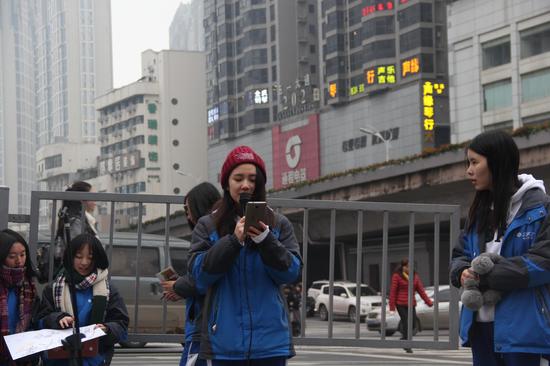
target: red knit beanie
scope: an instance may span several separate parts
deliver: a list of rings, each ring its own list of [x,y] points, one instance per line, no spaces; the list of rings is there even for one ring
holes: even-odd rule
[[[228,180],[231,173],[237,166],[246,163],[250,163],[255,165],[260,169],[266,179],[266,173],[265,164],[261,157],[253,151],[250,147],[246,146],[238,146],[229,152],[222,166],[220,179],[221,187],[226,188],[228,184]]]

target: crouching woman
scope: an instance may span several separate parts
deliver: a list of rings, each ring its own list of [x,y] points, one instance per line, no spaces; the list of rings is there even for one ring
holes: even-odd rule
[[[75,316],[71,302],[67,276],[68,272],[74,277],[79,324],[81,327],[95,324],[107,334],[99,339],[99,351],[97,355],[83,359],[83,366],[109,365],[114,353],[114,345],[121,340],[126,339],[129,320],[126,307],[122,298],[108,278],[108,259],[101,243],[96,237],[88,234],[81,234],[74,238],[70,243],[63,256],[63,269],[52,283],[44,289],[37,318],[40,327],[50,329],[62,329],[72,327]],[[45,358],[44,365],[68,365],[68,360],[53,360]]]

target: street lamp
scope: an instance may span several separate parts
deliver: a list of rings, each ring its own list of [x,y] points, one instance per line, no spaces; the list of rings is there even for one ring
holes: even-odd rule
[[[368,127],[361,127],[359,130],[364,133],[370,135],[376,136],[384,142],[385,146],[386,157],[385,160],[387,163],[389,160],[389,154],[390,142],[393,138],[393,134],[391,129],[388,130],[390,134],[389,138],[386,139],[381,133],[370,126],[366,126]]]

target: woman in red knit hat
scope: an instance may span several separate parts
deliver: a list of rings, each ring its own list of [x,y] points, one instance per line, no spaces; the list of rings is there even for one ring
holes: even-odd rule
[[[396,308],[401,320],[401,326],[400,331],[402,334],[401,340],[405,340],[409,338],[407,333],[408,329],[408,289],[410,276],[409,271],[409,263],[408,259],[402,259],[401,264],[393,274],[391,283],[389,304],[391,313],[395,312]],[[414,273],[413,278],[412,317],[413,315],[413,329],[417,328],[417,318],[415,308],[417,302],[413,294],[417,292],[428,306],[433,306],[433,302],[426,294],[421,280],[417,273]],[[412,353],[412,348],[404,348],[408,353]]]
[[[222,167],[220,179],[223,190],[223,197],[212,214],[202,217],[193,231],[190,263],[189,267],[199,292],[205,292],[201,337],[200,358],[211,360],[213,366],[237,366],[241,365],[258,366],[284,366],[288,358],[294,355],[293,345],[288,316],[280,288],[284,284],[296,282],[301,272],[301,260],[297,243],[292,226],[286,217],[276,213],[271,227],[260,221],[260,229],[251,226],[246,233],[244,227],[245,222],[239,202],[247,195],[250,201],[266,201],[266,169],[262,158],[247,146],[238,146],[229,153]]]

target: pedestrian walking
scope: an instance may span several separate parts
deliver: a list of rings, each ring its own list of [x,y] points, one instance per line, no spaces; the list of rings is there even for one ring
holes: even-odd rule
[[[43,329],[63,329],[72,327],[75,315],[70,297],[68,278],[72,278],[75,283],[78,314],[78,319],[80,326],[96,325],[107,334],[99,339],[99,352],[94,356],[84,358],[83,366],[109,365],[113,356],[115,344],[126,339],[129,319],[125,304],[118,291],[108,277],[108,258],[101,243],[97,237],[87,234],[81,234],[70,240],[70,250],[66,250],[63,257],[63,268],[53,282],[43,290],[40,306],[36,317],[39,327]],[[43,360],[45,366],[64,366],[70,364],[67,359],[49,359],[44,355]]]
[[[408,299],[410,274],[409,269],[409,262],[406,258],[401,260],[400,264],[393,274],[391,280],[390,297],[389,301],[390,313],[394,313],[396,309],[400,317],[400,331],[402,335],[401,339],[404,340],[408,339],[408,314],[409,304]],[[415,272],[413,275],[413,289],[412,302],[413,332],[418,329],[418,319],[416,315],[416,300],[414,294],[418,293],[425,303],[429,306],[433,306],[433,302],[427,295],[419,275]],[[407,353],[412,353],[412,348],[404,348]]]
[[[198,358],[200,347],[200,330],[201,312],[204,296],[198,292],[193,279],[187,272],[187,268],[184,267],[182,275],[175,280],[161,281],[161,285],[164,291],[162,296],[170,301],[186,300],[186,310],[185,339],[184,348],[180,362],[180,366],[206,366],[206,361]],[[219,192],[213,184],[207,182],[203,182],[191,189],[185,197],[184,205],[184,209],[187,220],[190,227],[194,228],[199,218],[210,213],[213,206],[221,197]]]
[[[550,353],[550,221],[548,213],[550,209],[550,199],[546,194],[543,182],[527,174],[518,175],[520,156],[519,151],[512,137],[500,130],[483,132],[475,137],[467,148],[467,175],[475,190],[475,196],[469,210],[468,218],[458,244],[452,252],[451,281],[454,286],[460,287],[468,277],[478,279],[481,290],[493,289],[502,293],[502,299],[495,305],[484,305],[478,312],[462,307],[460,325],[460,335],[463,345],[471,347],[474,366],[491,366],[495,365],[514,366],[539,366],[542,354]],[[471,268],[471,261],[485,251],[503,256],[486,275],[477,275]]]
[[[205,299],[201,335],[200,356],[215,366],[235,365],[272,366],[286,365],[286,360],[294,355],[289,319],[280,286],[297,281],[301,271],[301,262],[298,245],[288,218],[276,213],[270,227],[263,220],[256,224],[261,230],[251,225],[245,233],[245,218],[243,214],[246,201],[266,201],[266,169],[262,158],[247,146],[240,146],[233,149],[227,156],[222,166],[220,178],[223,194],[222,202],[213,213],[200,219],[193,232],[190,265],[190,269],[198,289],[208,289]]]
[[[12,359],[3,336],[24,332],[32,329],[32,315],[38,302],[37,293],[34,282],[35,273],[31,261],[29,247],[23,237],[13,230],[5,229],[0,232],[0,260],[2,267],[0,274],[0,329],[2,337],[0,341],[0,366],[29,366],[38,364],[38,356],[32,356],[23,358],[16,361]]]

